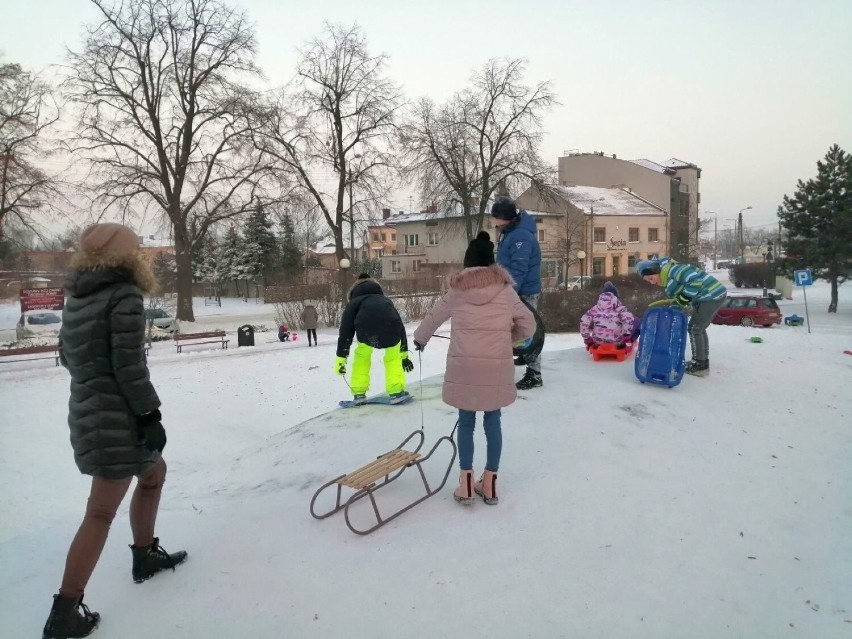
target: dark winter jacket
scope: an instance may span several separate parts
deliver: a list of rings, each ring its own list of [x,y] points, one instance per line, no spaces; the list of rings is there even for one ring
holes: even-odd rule
[[[536,220],[525,211],[521,211],[517,219],[503,227],[499,240],[496,259],[498,264],[502,266],[509,272],[515,283],[515,290],[520,295],[532,295],[541,293],[541,250],[537,238]]]
[[[60,338],[60,359],[71,375],[68,425],[76,463],[82,473],[110,479],[119,479],[143,473],[153,465],[159,456],[158,452],[148,450],[142,443],[136,418],[159,408],[160,401],[150,380],[144,352],[145,317],[142,292],[137,282],[143,279],[138,273],[147,269],[137,256],[129,256],[126,264],[99,268],[96,263],[83,261],[85,268],[72,272],[66,282],[68,299],[64,309]]]
[[[337,357],[348,357],[353,339],[356,335],[359,342],[379,349],[388,348],[401,342],[401,351],[407,352],[407,342],[404,325],[392,301],[385,296],[378,282],[372,279],[357,280],[349,293],[349,301],[344,311],[341,323],[337,351]]]
[[[314,305],[306,305],[301,314],[301,319],[304,330],[312,329],[315,330],[318,325],[318,313]]]

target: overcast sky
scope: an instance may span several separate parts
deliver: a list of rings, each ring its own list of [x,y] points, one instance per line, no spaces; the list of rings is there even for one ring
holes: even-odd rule
[[[411,99],[427,94],[439,101],[463,87],[472,70],[491,57],[527,57],[529,82],[551,79],[561,104],[547,117],[543,156],[554,163],[564,150],[601,151],[627,159],[646,158],[661,161],[674,156],[701,166],[702,215],[718,211],[720,224],[750,204],[745,225],[772,225],[783,194],[793,192],[797,179],[814,176],[817,162],[834,142],[852,153],[852,36],[852,0],[682,0],[678,1],[464,0],[321,0],[295,3],[282,0],[236,0],[257,24],[260,65],[272,84],[282,84],[293,76],[297,47],[322,32],[324,20],[362,26],[372,50],[390,55],[390,73]],[[78,48],[82,23],[98,18],[87,0],[4,0],[0,26],[0,47],[6,60],[38,70],[63,61],[65,47]],[[408,193],[399,193],[393,209],[408,209]]]

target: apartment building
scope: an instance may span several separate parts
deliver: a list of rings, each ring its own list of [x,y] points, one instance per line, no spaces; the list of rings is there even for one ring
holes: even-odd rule
[[[627,190],[666,212],[669,217],[666,240],[672,257],[683,262],[697,257],[701,169],[695,164],[674,158],[661,162],[643,159],[629,161],[599,153],[567,152],[558,162],[558,181],[561,186],[619,187]]]
[[[382,256],[382,278],[393,279],[404,279],[440,277],[463,268],[463,257],[468,245],[463,214],[444,212],[425,212],[416,214],[390,216],[384,224],[396,230],[397,238],[396,252]],[[527,211],[536,219],[538,239],[542,249],[542,277],[545,286],[554,286],[561,278],[562,215],[544,211]],[[484,218],[484,230],[488,231],[496,245],[499,234],[490,215]]]
[[[535,212],[534,216],[555,215],[557,223],[552,232],[556,241],[548,257],[557,261],[566,277],[573,275],[611,276],[628,273],[638,260],[647,258],[654,254],[669,255],[669,217],[666,211],[625,188],[611,188],[550,185],[544,189],[531,187],[515,200],[519,207]],[[581,260],[577,255],[582,250],[586,256]]]

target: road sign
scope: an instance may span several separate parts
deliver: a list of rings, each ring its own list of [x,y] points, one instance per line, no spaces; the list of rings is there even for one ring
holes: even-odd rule
[[[813,284],[813,277],[811,269],[804,269],[800,270],[794,270],[794,281],[797,286],[809,286]]]
[[[20,289],[20,304],[22,313],[32,310],[62,310],[64,305],[64,290],[60,287],[52,288],[24,289]]]

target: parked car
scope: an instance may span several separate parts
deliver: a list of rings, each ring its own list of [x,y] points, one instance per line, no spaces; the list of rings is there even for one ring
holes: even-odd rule
[[[58,336],[62,321],[60,316],[57,312],[43,311],[28,311],[22,314],[16,326],[16,337],[18,341],[29,338]]]
[[[179,330],[179,322],[174,318],[163,308],[146,308],[145,313],[146,319],[148,323],[152,323],[154,327],[169,332],[175,332]]]
[[[748,327],[755,325],[760,325],[766,327],[782,323],[782,314],[776,301],[770,297],[759,295],[752,296],[729,296],[712,320],[714,324],[727,325],[740,325]]]
[[[578,276],[569,276],[562,286],[565,290],[574,291],[587,288],[591,280],[591,276]]]

